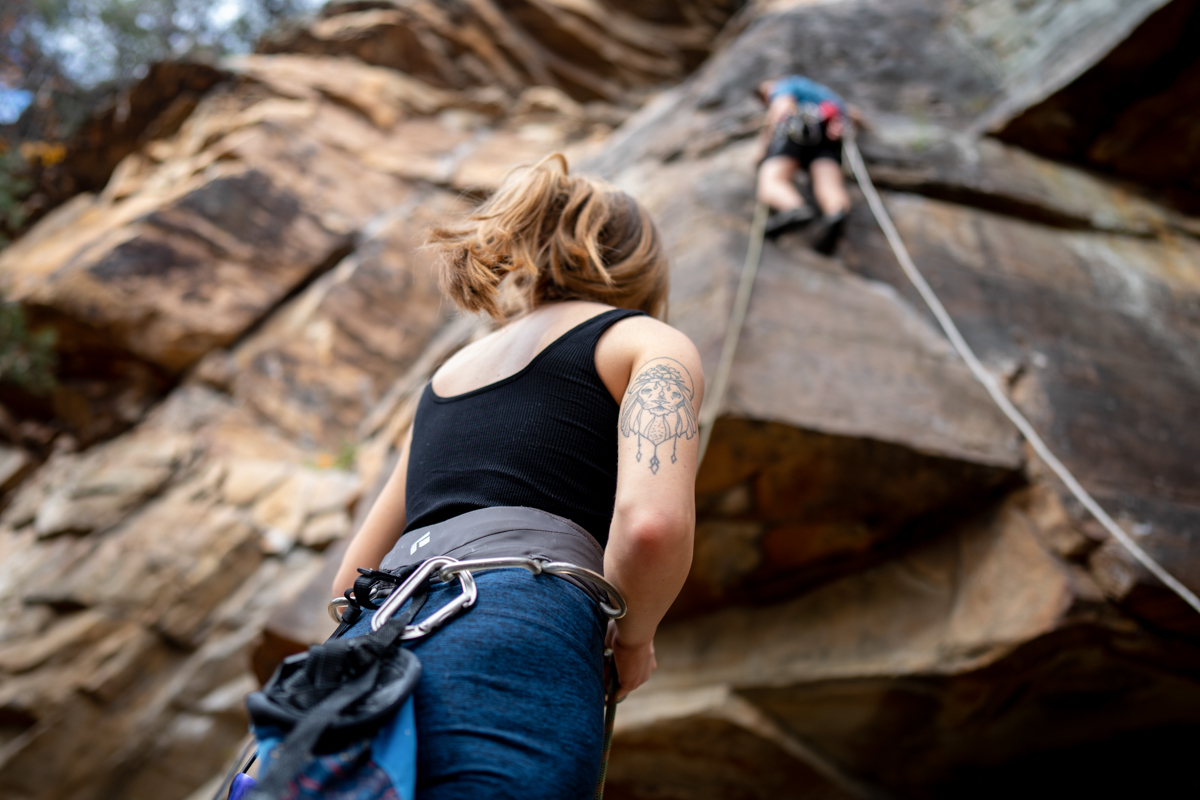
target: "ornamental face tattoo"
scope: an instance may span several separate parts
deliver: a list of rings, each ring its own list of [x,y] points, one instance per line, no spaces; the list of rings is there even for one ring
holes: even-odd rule
[[[672,451],[670,459],[673,464],[677,459],[676,450],[678,438],[691,439],[698,432],[692,402],[694,393],[690,373],[681,363],[667,357],[649,361],[629,386],[621,414],[620,431],[626,437],[636,436],[638,446],[636,461],[641,462],[643,439],[650,443],[652,450],[649,466],[652,473],[656,475],[661,464],[656,450],[670,439]]]

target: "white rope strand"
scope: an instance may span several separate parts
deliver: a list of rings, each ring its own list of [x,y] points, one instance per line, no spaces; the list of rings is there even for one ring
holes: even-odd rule
[[[702,464],[714,424],[723,404],[735,354],[747,311],[760,261],[768,210],[767,206],[760,201],[756,205],[747,253],[725,336],[721,356],[711,391],[706,397],[699,417],[700,435],[697,465]]]
[[[953,346],[1004,414],[1015,424],[1037,454],[1109,533],[1133,555],[1136,560],[1196,610],[1200,613],[1200,599],[1147,553],[1122,529],[1079,483],[1073,475],[1057,458],[980,362],[964,339],[942,304],[911,259],[883,204],[869,176],[853,138],[848,136],[843,145],[852,169],[874,215],[905,273],[935,316]]]

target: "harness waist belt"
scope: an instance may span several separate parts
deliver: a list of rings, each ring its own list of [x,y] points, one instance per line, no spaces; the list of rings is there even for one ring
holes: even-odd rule
[[[588,532],[568,519],[536,509],[523,507],[493,507],[468,512],[435,525],[419,528],[403,535],[381,563],[381,571],[397,572],[437,556],[447,556],[461,560],[507,557],[518,557],[571,563],[603,575],[604,550]],[[607,598],[592,584],[569,575],[560,575],[598,602],[606,602]]]

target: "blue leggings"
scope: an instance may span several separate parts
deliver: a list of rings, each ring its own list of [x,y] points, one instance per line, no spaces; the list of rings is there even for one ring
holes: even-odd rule
[[[422,673],[414,696],[417,731],[417,800],[539,799],[554,800],[592,797],[598,773],[603,734],[603,667],[604,619],[595,602],[570,583],[549,575],[536,576],[518,568],[479,573],[477,604],[426,637],[407,644],[422,662]],[[434,585],[417,621],[427,617],[459,592],[458,582]],[[344,635],[353,636],[368,632],[367,614]]]

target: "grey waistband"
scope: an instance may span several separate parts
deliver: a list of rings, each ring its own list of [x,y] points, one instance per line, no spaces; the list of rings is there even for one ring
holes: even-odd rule
[[[522,507],[493,507],[470,512],[431,526],[418,528],[403,535],[381,563],[381,570],[396,571],[435,556],[443,555],[462,560],[502,557],[522,557],[572,563],[603,575],[604,552],[596,540],[582,528],[569,520],[537,509]],[[566,576],[561,576],[598,601],[606,600],[592,584]]]

